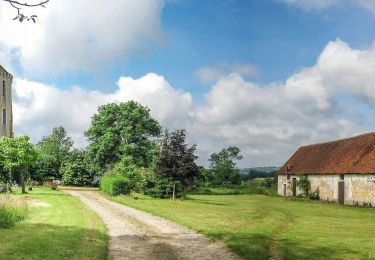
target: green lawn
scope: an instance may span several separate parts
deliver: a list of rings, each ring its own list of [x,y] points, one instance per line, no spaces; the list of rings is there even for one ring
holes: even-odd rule
[[[35,188],[35,190],[26,195],[39,201],[45,207],[31,207],[29,217],[25,220],[17,223],[15,227],[8,229],[0,229],[0,259],[106,259],[107,247],[107,241],[106,228],[104,224],[94,212],[90,210],[78,200],[61,191],[53,191],[48,188]],[[22,196],[18,194],[14,196]]]
[[[153,199],[141,196],[137,200],[130,197],[112,197],[113,200],[166,218],[189,227],[214,239],[222,240],[237,253],[249,259],[266,259],[270,257],[282,259],[375,259],[375,209],[350,207],[324,203],[316,201],[297,201],[285,198],[260,195],[192,195],[182,201],[177,201]]]

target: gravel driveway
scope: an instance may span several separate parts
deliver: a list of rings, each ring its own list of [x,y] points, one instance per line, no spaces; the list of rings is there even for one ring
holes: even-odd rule
[[[199,234],[175,223],[153,215],[107,200],[95,191],[77,190],[65,190],[66,192],[79,199],[97,213],[107,225],[110,238],[108,255],[109,259],[211,259],[220,260],[239,259],[241,258],[229,250],[223,243],[211,241]]]

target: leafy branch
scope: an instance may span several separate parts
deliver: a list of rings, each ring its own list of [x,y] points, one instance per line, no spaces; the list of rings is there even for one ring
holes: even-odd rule
[[[19,22],[23,22],[24,20],[29,21],[33,21],[35,24],[37,16],[38,15],[25,15],[22,11],[22,9],[26,7],[27,8],[41,7],[45,8],[47,3],[51,0],[45,0],[41,2],[33,4],[25,2],[26,3],[22,3],[18,1],[14,0],[4,0],[2,1],[8,2],[11,6],[12,7],[17,10],[17,14],[16,17],[13,18],[13,20],[18,20]]]

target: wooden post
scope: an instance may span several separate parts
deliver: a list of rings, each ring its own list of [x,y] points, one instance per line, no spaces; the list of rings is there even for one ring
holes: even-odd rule
[[[176,185],[174,181],[173,183],[173,197],[172,195],[173,199],[174,201],[176,198],[175,189]]]

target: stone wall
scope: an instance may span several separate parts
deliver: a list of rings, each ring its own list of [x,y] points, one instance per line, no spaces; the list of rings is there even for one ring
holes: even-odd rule
[[[371,203],[372,206],[375,206],[375,174],[344,174],[344,203],[351,205],[357,204],[362,205]],[[307,175],[311,185],[311,192],[319,188],[320,199],[333,202],[338,202],[338,183],[340,180],[340,175],[336,174],[330,175]],[[299,178],[299,175],[290,175],[289,180],[288,180],[286,175],[278,175],[278,194],[284,197],[284,185],[286,185],[286,196],[292,196],[292,178]],[[302,191],[297,189],[297,195],[303,193]]]
[[[8,136],[8,137],[13,135],[13,125],[12,104],[12,86],[13,76],[9,73],[6,71],[0,66],[0,136]],[[3,121],[3,109],[5,109],[6,113],[6,123],[4,126]],[[3,96],[3,81],[5,81],[5,85],[6,87],[5,92],[5,96]]]

